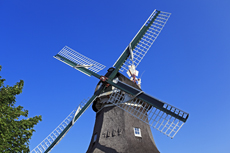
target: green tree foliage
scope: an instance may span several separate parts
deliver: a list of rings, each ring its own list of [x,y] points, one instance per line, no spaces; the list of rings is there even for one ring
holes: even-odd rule
[[[0,76],[0,152],[3,153],[27,153],[30,151],[29,148],[29,139],[31,138],[32,134],[35,130],[33,129],[36,124],[40,121],[41,121],[41,116],[37,116],[30,118],[27,118],[28,117],[28,110],[23,110],[23,106],[14,106],[16,102],[16,97],[14,97],[22,92],[23,85],[24,83],[21,79],[19,83],[18,81],[15,86],[4,86],[4,83],[5,79],[4,79]],[[23,117],[28,119],[19,119],[19,117]],[[0,67],[0,72],[1,70],[1,65]]]

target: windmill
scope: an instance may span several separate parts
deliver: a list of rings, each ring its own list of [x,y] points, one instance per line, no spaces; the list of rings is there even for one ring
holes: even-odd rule
[[[49,135],[36,147],[30,153],[46,153],[51,151],[54,146],[58,144],[83,113],[87,110],[89,106],[93,103],[92,107],[96,114],[96,120],[92,137],[87,153],[98,152],[159,152],[155,145],[155,143],[151,133],[150,126],[156,129],[171,138],[173,138],[183,125],[188,118],[189,114],[171,105],[157,99],[145,93],[141,88],[141,79],[137,77],[139,72],[136,69],[139,64],[160,33],[171,14],[170,13],[154,10],[150,16],[132,40],[112,67],[108,69],[106,75],[99,75],[98,72],[106,67],[105,66],[81,54],[66,46],[56,55],[53,57],[60,61],[89,76],[93,76],[99,79],[99,83],[97,85],[93,96],[87,100],[82,101],[79,106],[74,109],[53,132]],[[121,74],[126,72],[129,78]]]

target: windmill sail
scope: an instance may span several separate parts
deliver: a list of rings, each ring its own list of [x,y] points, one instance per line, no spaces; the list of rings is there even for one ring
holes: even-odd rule
[[[96,73],[105,68],[105,66],[83,55],[70,48],[67,46],[65,46],[58,54],[53,57],[55,58],[74,68],[85,74],[89,76],[91,76],[91,72],[90,74],[89,71],[85,71],[85,69],[87,69],[95,73]]]
[[[159,107],[156,107],[137,98],[140,94],[144,94],[141,90],[137,95],[133,96],[123,91],[116,88],[115,88],[110,96],[108,101],[101,101],[104,103],[111,104],[111,103],[115,105],[129,113],[135,117],[139,119],[148,124],[159,131],[172,138],[173,138],[183,125],[185,121],[186,121],[188,117],[188,113],[185,112],[173,106],[168,104],[161,101],[158,102],[164,105],[162,107],[166,109],[159,109]],[[172,113],[176,114],[172,116]],[[164,111],[167,110],[169,111]],[[174,116],[177,115],[179,116]]]
[[[116,105],[138,118],[145,122],[146,123],[152,126],[161,132],[172,138],[174,137],[179,130],[187,120],[189,116],[189,114],[171,105],[161,101],[139,90],[120,81],[119,81],[115,83],[111,81],[106,81],[113,86],[114,86],[112,94],[110,95],[110,99],[108,102]],[[123,107],[125,106],[130,106],[128,107]],[[147,118],[145,119],[143,120],[143,118]]]
[[[115,67],[119,69],[120,69],[121,72],[130,70],[129,69],[128,66],[131,65],[135,65],[135,67],[137,67],[152,45],[158,36],[169,18],[171,14],[171,13],[164,12],[160,11],[154,10],[150,16],[138,32],[135,36],[131,42],[115,63],[114,66]],[[132,52],[132,58],[128,58],[130,55],[130,49]],[[131,50],[130,48],[131,46]]]
[[[68,132],[70,129],[79,118],[91,104],[95,99],[98,96],[94,95],[87,101],[87,100],[82,101],[79,106],[74,109],[61,123],[57,128],[53,131],[37,146],[29,153],[47,153],[51,151],[63,138]]]

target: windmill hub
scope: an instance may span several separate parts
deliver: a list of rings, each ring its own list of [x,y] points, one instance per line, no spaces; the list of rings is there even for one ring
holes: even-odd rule
[[[101,76],[100,79],[101,81],[105,82],[108,78],[104,76]]]

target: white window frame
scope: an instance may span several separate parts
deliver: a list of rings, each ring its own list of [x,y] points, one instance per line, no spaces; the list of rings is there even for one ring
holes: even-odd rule
[[[137,127],[135,127],[133,128],[134,132],[134,135],[137,137],[142,137],[141,134],[141,129]],[[136,129],[137,131],[139,133],[136,133]]]

